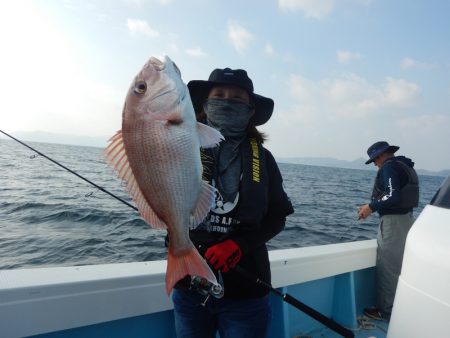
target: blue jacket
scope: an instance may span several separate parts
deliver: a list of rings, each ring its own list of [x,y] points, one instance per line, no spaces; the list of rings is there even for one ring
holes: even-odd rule
[[[419,184],[412,160],[404,156],[397,156],[387,160],[379,170],[376,177],[372,196],[372,201],[369,205],[372,211],[378,212],[380,216],[387,214],[404,214],[411,211],[413,207],[417,207],[419,196]]]

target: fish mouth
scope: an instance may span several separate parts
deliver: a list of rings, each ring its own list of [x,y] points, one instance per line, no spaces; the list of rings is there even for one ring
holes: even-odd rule
[[[171,70],[171,67],[173,67],[175,74],[176,72],[181,79],[181,73],[179,69],[176,65],[168,56],[164,56],[164,61],[162,61],[156,57],[152,56],[151,56],[149,60],[147,65],[151,65],[154,69],[158,71],[162,71],[166,69]],[[151,98],[151,100],[154,100],[158,98],[171,92],[175,92],[179,89],[177,88],[172,88],[172,89],[162,92]],[[185,85],[180,93],[178,103],[180,103],[185,100],[187,92],[187,88]]]
[[[152,56],[149,61],[156,70],[160,71],[164,70],[166,66],[164,62],[161,61],[157,58]]]

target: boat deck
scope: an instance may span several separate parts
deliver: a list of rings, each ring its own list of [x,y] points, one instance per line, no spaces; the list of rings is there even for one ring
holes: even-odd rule
[[[359,328],[351,330],[355,333],[355,338],[385,338],[387,334],[389,323],[385,321],[379,321],[370,319],[366,317],[357,317],[363,320],[358,320]],[[295,335],[293,338],[338,338],[343,337],[337,333],[326,327],[324,327],[307,333]]]

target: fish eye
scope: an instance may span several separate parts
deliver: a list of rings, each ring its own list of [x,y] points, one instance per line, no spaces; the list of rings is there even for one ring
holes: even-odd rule
[[[145,93],[147,89],[147,85],[145,81],[143,80],[137,80],[134,87],[134,93],[137,94],[143,94]]]

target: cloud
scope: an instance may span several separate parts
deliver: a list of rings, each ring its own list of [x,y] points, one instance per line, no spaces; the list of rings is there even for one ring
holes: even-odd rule
[[[430,63],[426,63],[414,60],[414,59],[406,57],[401,62],[400,68],[405,69],[414,69],[425,70],[434,69],[438,67],[436,64]]]
[[[228,36],[234,47],[238,53],[244,53],[248,46],[254,39],[253,34],[247,30],[237,23],[233,22],[228,22]]]
[[[191,56],[195,58],[203,58],[209,56],[200,48],[199,47],[195,48],[187,49],[186,52],[189,56]]]
[[[275,50],[274,50],[272,45],[270,43],[266,43],[265,48],[264,46],[264,51],[267,55],[271,56],[275,56]]]
[[[324,18],[336,9],[337,5],[342,6],[343,3],[350,4],[354,4],[366,6],[370,5],[371,0],[348,0],[344,2],[343,1],[329,0],[278,0],[278,5],[280,9],[287,12],[290,11],[299,11],[303,12],[305,17],[308,18],[318,19],[319,20]]]
[[[26,130],[41,130],[82,135],[109,134],[120,128],[123,99],[127,84],[121,89],[104,80],[97,81],[96,75],[86,69],[80,49],[50,17],[46,15],[45,11],[24,2],[14,2],[7,16],[1,16],[5,11],[0,10],[0,39],[5,50],[0,64],[2,104],[5,114],[0,112],[2,127],[9,131]],[[27,25],[16,25],[19,16]],[[10,32],[3,27],[17,27]]]
[[[178,47],[176,43],[170,42],[169,44],[168,42],[168,46],[167,44],[169,50],[173,53],[177,53],[178,51]]]
[[[278,2],[279,8],[285,11],[303,11],[306,18],[322,19],[334,10],[335,4],[335,0],[279,0]]]
[[[394,79],[389,76],[386,80],[386,83],[383,90],[384,96],[384,103],[388,106],[406,108],[414,105],[420,89],[417,84],[411,83],[401,79]]]
[[[400,130],[406,130],[409,134],[412,130],[418,136],[438,136],[434,133],[440,129],[442,134],[448,135],[448,125],[450,125],[450,116],[439,114],[420,114],[422,115],[411,116],[407,116],[399,119],[397,123]]]
[[[399,118],[396,123],[396,137],[399,138],[398,144],[401,145],[404,154],[410,154],[416,165],[417,168],[425,168],[431,170],[436,170],[450,169],[450,163],[447,157],[441,155],[448,153],[448,144],[450,144],[450,133],[448,133],[448,127],[450,123],[450,116],[442,114],[435,114],[428,112],[417,115],[409,115]]]
[[[270,148],[279,157],[302,156],[321,156],[352,160],[364,154],[366,147],[379,139],[387,139],[402,145],[407,144],[414,148],[419,141],[410,135],[421,127],[421,135],[427,135],[423,139],[430,139],[434,132],[439,133],[438,139],[439,145],[450,139],[442,126],[449,126],[450,117],[436,116],[429,120],[419,110],[418,101],[421,91],[418,85],[400,78],[386,77],[380,82],[375,83],[357,74],[348,73],[316,80],[297,74],[291,74],[285,83],[285,93],[290,97],[282,100],[290,104],[277,104],[276,119],[272,118],[265,130],[269,135]],[[433,160],[425,161],[423,155],[419,163],[424,163],[421,167],[429,167]],[[413,156],[419,161],[419,155],[416,151]],[[286,144],[296,146],[287,147]]]
[[[124,0],[124,2],[135,7],[141,8],[142,7],[148,3],[157,3],[163,6],[168,5],[173,1],[171,0],[151,0],[153,1],[147,0]]]
[[[386,78],[383,84],[379,85],[371,84],[365,79],[354,74],[347,74],[337,78],[328,78],[318,81],[312,81],[297,75],[291,75],[288,81],[288,86],[290,95],[302,107],[301,114],[326,114],[331,117],[343,117],[360,118],[378,113],[382,113],[384,109],[394,110],[408,108],[414,106],[417,100],[420,90],[419,86],[415,84],[402,79]]]
[[[148,23],[146,21],[137,19],[127,19],[127,26],[132,36],[136,36],[143,35],[149,37],[157,37],[160,35],[159,32],[150,27]]]
[[[294,56],[288,52],[283,52],[279,50],[276,50],[270,42],[266,42],[263,48],[262,52],[269,57],[277,59],[287,64],[293,64],[297,66],[301,65],[301,61],[298,57]]]
[[[355,53],[347,50],[338,50],[336,54],[337,54],[337,59],[339,63],[348,63],[354,60],[358,60],[361,59],[361,55],[359,53]]]

